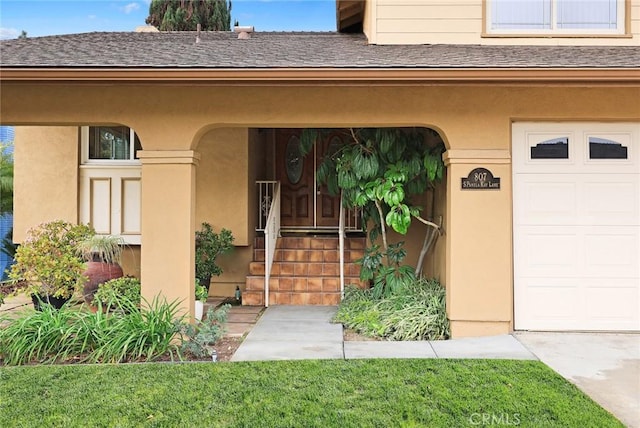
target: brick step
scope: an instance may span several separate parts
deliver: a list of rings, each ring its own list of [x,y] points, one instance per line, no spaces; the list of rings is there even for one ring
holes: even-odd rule
[[[275,248],[284,249],[337,249],[339,246],[339,238],[335,236],[319,237],[279,237]],[[347,236],[345,239],[345,249],[362,249],[366,248],[366,238],[360,237]],[[264,248],[264,237],[256,237],[254,241],[255,248]]]
[[[269,301],[270,305],[337,305],[340,303],[341,297],[340,292],[321,293],[299,292],[269,292]]]
[[[285,291],[308,292],[335,292],[340,290],[340,281],[339,277],[270,277],[269,286],[270,291]],[[247,276],[244,290],[249,291],[264,292],[264,276]],[[345,285],[354,284],[363,287],[366,285],[360,281],[359,277],[353,276],[345,277]]]
[[[335,305],[339,304],[341,297],[339,292],[331,293],[319,293],[297,292],[270,292],[269,297],[270,305]],[[264,292],[248,291],[243,294],[243,305],[252,306],[264,306]]]
[[[264,306],[264,291],[255,291],[245,290],[242,295],[242,306]]]
[[[340,263],[316,262],[274,262],[271,269],[271,276],[302,276],[306,275],[313,276],[339,276]],[[344,272],[345,276],[359,276],[360,272],[360,265],[352,262],[346,262],[344,265]],[[249,275],[265,275],[265,266],[264,262],[259,262],[250,262],[249,269]]]
[[[263,277],[265,274],[265,265],[264,261],[260,262],[261,261],[254,261],[249,263],[249,275],[252,276],[258,276],[262,275]]]
[[[336,253],[339,247],[339,239],[336,237],[282,237],[277,240],[275,260],[286,260],[292,256],[291,250],[308,250],[306,251],[326,250],[326,253]],[[360,252],[356,258],[362,257],[363,252],[366,247],[366,240],[362,237],[347,237],[344,242],[345,244],[345,255],[352,251]],[[264,237],[259,237],[254,239],[254,261],[264,261]],[[297,253],[305,258],[304,253]],[[281,252],[277,250],[287,251],[285,253]]]
[[[274,256],[274,262],[282,261],[291,262],[339,262],[340,255],[337,249],[308,250],[292,249],[276,249]],[[358,249],[344,250],[344,256],[345,262],[354,262],[360,259],[364,256],[364,250]],[[265,261],[265,249],[254,249],[253,261]]]

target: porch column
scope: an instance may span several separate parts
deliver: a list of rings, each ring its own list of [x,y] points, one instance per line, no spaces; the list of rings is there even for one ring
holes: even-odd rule
[[[453,337],[480,336],[506,334],[512,330],[513,296],[512,283],[512,201],[510,155],[508,150],[465,150],[455,149],[445,152],[444,157],[447,168],[446,273],[446,303]],[[498,189],[494,179],[491,186],[487,182],[474,185],[474,179],[483,179],[485,169],[501,181]],[[468,176],[475,168],[483,168],[478,176]],[[472,180],[463,186],[462,178]]]
[[[190,150],[161,150],[155,151],[143,150],[138,153],[142,163],[141,228],[142,232],[141,263],[142,296],[150,302],[158,293],[171,302],[178,299],[182,311],[192,318],[194,309],[194,290],[195,188],[196,168],[200,154]]]

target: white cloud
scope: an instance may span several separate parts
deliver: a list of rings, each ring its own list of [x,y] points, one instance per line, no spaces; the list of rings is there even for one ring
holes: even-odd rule
[[[88,15],[88,19],[93,20],[94,20],[98,17],[95,15]]]
[[[136,10],[140,9],[140,5],[137,3],[129,3],[121,8],[122,11],[126,14],[128,14]]]
[[[20,31],[16,29],[10,28],[4,28],[0,27],[0,39],[10,39],[18,37],[20,33]]]

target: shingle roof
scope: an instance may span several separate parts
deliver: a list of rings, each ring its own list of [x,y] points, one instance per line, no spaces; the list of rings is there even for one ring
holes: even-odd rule
[[[468,45],[369,45],[363,35],[332,33],[302,33],[256,32],[247,40],[240,40],[233,32],[203,32],[197,45],[194,32],[137,33],[133,32],[102,32],[7,40],[0,42],[0,65],[4,68],[88,68],[177,68],[181,69],[254,68],[499,68],[640,68],[640,46],[502,46]]]

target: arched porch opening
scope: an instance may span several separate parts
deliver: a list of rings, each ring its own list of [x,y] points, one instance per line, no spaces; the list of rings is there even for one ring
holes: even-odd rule
[[[217,231],[225,227],[234,231],[236,249],[232,255],[222,257],[221,264],[225,272],[221,277],[213,279],[211,293],[230,297],[238,285],[246,296],[249,279],[256,252],[264,249],[262,237],[268,211],[270,194],[261,192],[259,183],[279,182],[281,186],[280,234],[299,237],[338,236],[340,196],[330,194],[325,186],[317,180],[317,169],[327,151],[339,144],[349,144],[352,133],[349,127],[320,127],[323,137],[306,157],[298,150],[301,134],[305,128],[286,126],[279,127],[229,127],[209,128],[200,132],[194,146],[200,157],[196,177],[196,226],[205,221],[212,224]],[[421,207],[425,218],[444,227],[446,212],[446,182],[444,178],[436,187],[413,197],[412,204]],[[415,267],[429,227],[415,220],[408,235],[389,232],[389,242],[405,241],[408,254],[407,263]],[[437,240],[430,250],[422,269],[424,275],[445,280],[445,237]],[[445,139],[434,128],[420,127],[400,127],[406,130],[417,130],[424,134],[424,144],[430,147],[444,144]]]

